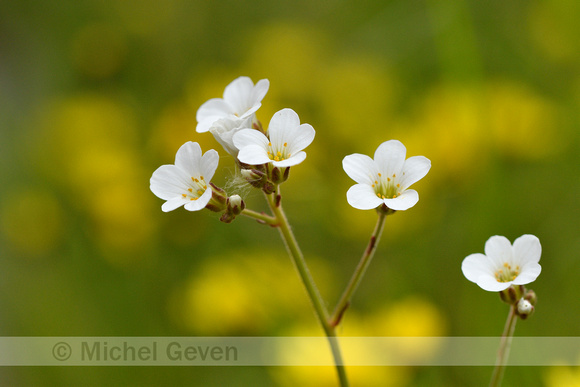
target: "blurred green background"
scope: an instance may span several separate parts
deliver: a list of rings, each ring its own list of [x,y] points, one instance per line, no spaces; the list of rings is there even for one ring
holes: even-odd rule
[[[220,97],[226,85],[241,74],[272,83],[257,117],[266,125],[275,111],[289,106],[318,131],[304,163],[294,168],[284,187],[285,208],[329,308],[335,304],[365,246],[376,219],[374,211],[358,211],[348,205],[344,194],[353,183],[342,171],[341,159],[352,152],[372,155],[381,142],[395,138],[407,145],[408,155],[424,155],[433,161],[430,174],[414,186],[421,196],[416,207],[389,217],[379,249],[339,332],[343,336],[500,336],[508,310],[496,294],[486,292],[464,279],[459,266],[466,255],[482,251],[486,240],[497,233],[513,240],[526,232],[538,236],[543,246],[542,273],[532,287],[540,298],[533,317],[517,324],[516,336],[579,336],[580,318],[576,288],[580,273],[579,138],[580,114],[580,1],[434,1],[200,1],[7,0],[0,5],[0,336],[257,336],[318,335],[322,334],[277,232],[244,217],[226,226],[210,211],[161,213],[161,201],[149,191],[149,177],[159,165],[173,163],[176,150],[186,141],[198,141],[204,151],[214,147],[222,156],[215,183],[243,195],[250,209],[265,209],[261,193],[227,184],[234,172],[234,162],[209,134],[195,133],[195,111],[208,98]],[[16,386],[97,385],[252,386],[335,385],[332,368],[265,367],[33,367],[0,369],[3,384]],[[491,367],[361,367],[347,369],[354,386],[459,386],[488,384]],[[567,386],[580,383],[580,371],[571,367],[508,368],[504,386]]]

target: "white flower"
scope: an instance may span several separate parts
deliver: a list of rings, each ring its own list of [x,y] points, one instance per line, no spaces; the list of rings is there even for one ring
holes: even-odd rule
[[[235,145],[239,150],[238,158],[241,162],[252,165],[257,165],[271,163],[277,167],[287,167],[299,164],[306,158],[306,153],[302,151],[313,141],[316,132],[310,124],[300,124],[299,116],[291,109],[286,108],[279,111],[274,114],[268,126],[268,137],[259,131],[252,129],[242,129],[233,136],[233,141]]]
[[[269,86],[269,81],[266,79],[259,80],[255,86],[250,78],[246,77],[239,77],[233,81],[226,87],[222,98],[214,98],[207,101],[198,109],[196,116],[197,124],[196,131],[200,133],[209,131],[216,122],[221,119],[244,119],[249,117],[253,117],[254,113],[261,107],[261,101],[267,93]]]
[[[161,206],[164,213],[185,205],[185,210],[194,211],[203,209],[208,203],[212,197],[212,189],[208,185],[218,166],[219,156],[216,150],[210,150],[202,155],[200,144],[193,142],[187,142],[180,147],[176,154],[175,165],[163,165],[154,172],[150,180],[150,189],[156,196],[167,201]]]
[[[485,243],[485,254],[478,253],[467,256],[462,263],[462,272],[468,280],[475,283],[485,290],[490,291],[503,291],[512,285],[524,285],[534,281],[542,271],[539,262],[541,255],[541,247],[539,239],[533,235],[526,234],[516,239],[512,246],[509,240],[502,236],[493,236]]]
[[[213,123],[213,125],[210,129],[210,131],[214,137],[227,152],[237,158],[238,151],[233,142],[233,135],[243,128],[252,128],[252,116],[245,118],[235,119],[223,118]]]
[[[419,199],[417,191],[407,188],[427,174],[431,166],[430,160],[422,156],[416,156],[406,159],[406,148],[400,141],[392,140],[383,143],[378,147],[374,155],[374,160],[368,156],[360,154],[347,155],[343,160],[343,168],[348,175],[358,183],[350,188],[347,193],[347,202],[355,208],[364,210],[376,208],[382,204],[393,210],[407,210],[416,204]]]

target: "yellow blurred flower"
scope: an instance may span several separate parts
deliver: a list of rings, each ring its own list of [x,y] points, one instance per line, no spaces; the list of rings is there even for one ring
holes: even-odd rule
[[[34,168],[62,186],[70,195],[72,206],[82,215],[88,217],[95,241],[106,252],[105,257],[113,262],[124,264],[142,255],[136,253],[145,249],[154,229],[152,215],[154,199],[148,189],[149,172],[144,171],[144,164],[138,153],[137,127],[131,108],[123,101],[97,94],[86,94],[58,101],[50,105],[41,120],[38,134],[34,138],[30,157],[35,163]]]
[[[489,112],[487,118],[489,125],[492,144],[506,155],[526,160],[534,160],[541,159],[555,155],[562,145],[561,133],[556,120],[556,108],[551,102],[522,85],[511,82],[495,82],[488,87],[488,96]]]
[[[549,367],[544,374],[544,378],[546,387],[580,387],[580,368],[576,367],[573,368],[569,367],[558,366],[556,367]]]
[[[206,335],[249,334],[263,334],[270,331],[279,324],[284,324],[294,320],[311,319],[314,326],[316,322],[313,318],[307,296],[282,245],[279,245],[279,252],[273,254],[250,252],[238,252],[213,256],[185,283],[177,288],[171,303],[171,312],[175,320],[186,330]],[[315,274],[329,272],[318,268],[319,262],[314,259],[309,259],[309,263]],[[328,283],[327,278],[317,278],[319,287],[324,289]]]

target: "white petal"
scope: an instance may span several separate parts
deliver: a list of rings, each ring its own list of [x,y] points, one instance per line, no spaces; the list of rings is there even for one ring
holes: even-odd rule
[[[399,140],[391,140],[383,143],[375,150],[374,159],[377,164],[379,170],[388,176],[400,173],[404,165],[406,154],[406,148]]]
[[[268,133],[271,140],[273,144],[281,145],[284,141],[284,133],[288,130],[300,126],[300,122],[298,114],[291,109],[285,108],[275,113],[271,119],[268,128]]]
[[[198,143],[189,141],[182,145],[179,149],[176,154],[175,162],[175,166],[192,176],[199,176],[199,166],[202,155],[202,151],[200,146]]]
[[[385,205],[391,209],[395,210],[400,211],[406,210],[412,207],[418,202],[419,198],[418,193],[414,190],[407,190],[399,196],[395,198],[391,199],[384,199]]]
[[[233,142],[233,135],[242,129],[251,128],[252,124],[253,115],[251,115],[245,119],[233,118],[229,117],[223,118],[215,122],[209,130],[214,137],[228,153],[236,157],[238,153],[238,149]]]
[[[210,182],[214,175],[219,163],[219,155],[217,151],[210,149],[202,157],[200,163],[200,175],[203,176],[205,181]]]
[[[489,262],[486,256],[480,253],[476,253],[468,256],[462,261],[461,269],[464,275],[468,280],[472,282],[477,283],[480,276],[484,275],[488,275],[493,272],[493,268],[490,268]]]
[[[218,98],[214,98],[207,101],[201,105],[196,114],[196,119],[198,123],[196,130],[198,133],[207,132],[210,128],[213,123],[214,122],[233,113],[233,107],[222,99]]]
[[[253,129],[243,129],[234,134],[233,138],[233,142],[236,147],[240,150],[247,146],[261,146],[267,154],[266,148],[269,142],[268,138],[264,134],[257,130]]]
[[[493,275],[485,274],[479,277],[477,281],[478,286],[487,291],[499,292],[506,289],[511,286],[512,282],[498,282]]]
[[[212,192],[211,188],[209,188],[196,200],[191,200],[185,204],[184,208],[189,211],[197,211],[203,209],[207,205],[210,200],[212,196]]]
[[[238,108],[239,102],[242,101],[245,103],[250,100],[251,93],[254,86],[253,82],[250,78],[245,76],[241,76],[236,79],[229,84],[224,90],[223,99],[229,103],[233,105],[234,108]],[[235,111],[238,113],[243,113],[240,111]]]
[[[162,206],[162,211],[164,212],[168,212],[180,207],[187,203],[186,202],[180,195],[179,197],[175,197],[165,202]]]
[[[277,167],[286,167],[293,166],[299,164],[303,161],[304,161],[306,157],[306,153],[301,151],[301,152],[296,153],[289,158],[281,161],[272,161],[272,164]]]
[[[493,262],[495,267],[494,271],[502,267],[504,263],[512,263],[513,254],[512,253],[512,247],[510,241],[506,237],[497,235],[491,237],[486,241],[485,246],[485,255]]]
[[[524,285],[535,281],[541,272],[541,267],[538,263],[533,263],[524,268],[522,268],[522,272],[517,276],[513,283],[517,285]]]
[[[415,156],[407,159],[403,165],[402,174],[400,177],[399,182],[401,186],[401,190],[406,190],[410,186],[421,179],[427,174],[431,167],[431,161],[423,156]]]
[[[269,83],[270,84],[268,79],[262,79],[257,82],[253,89],[251,94],[250,99],[255,102],[261,101],[265,96],[268,91],[269,87]]]
[[[288,146],[288,152],[292,155],[304,149],[311,144],[315,136],[315,130],[311,125],[307,124],[303,124],[297,127],[289,129],[286,135]]]
[[[360,184],[372,185],[378,173],[378,170],[375,162],[368,156],[361,154],[353,154],[345,157],[342,162],[343,168],[349,177]]]
[[[238,155],[238,159],[243,163],[254,165],[258,165],[268,163],[272,161],[268,156],[267,151],[262,147],[258,145],[247,145],[240,149]]]
[[[353,207],[358,209],[365,210],[373,209],[377,207],[383,203],[383,200],[377,197],[374,191],[370,185],[362,184],[358,184],[351,187],[347,192],[347,202]]]
[[[162,165],[153,174],[150,180],[150,188],[153,193],[161,199],[168,200],[176,196],[180,196],[188,187],[190,177],[187,176],[185,172],[173,165]]]
[[[541,245],[539,239],[533,235],[527,234],[523,235],[515,240],[513,245],[514,263],[518,263],[523,269],[527,263],[536,263],[540,261],[541,255]]]

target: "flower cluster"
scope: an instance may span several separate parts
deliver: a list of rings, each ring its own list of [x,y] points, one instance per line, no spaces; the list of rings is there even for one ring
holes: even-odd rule
[[[266,132],[255,115],[269,88],[269,80],[263,79],[254,84],[249,77],[238,77],[226,87],[222,98],[213,98],[201,105],[196,114],[198,124],[195,130],[200,133],[209,131],[228,153],[237,158],[241,173],[251,184],[269,193],[279,184],[288,178],[289,167],[300,164],[306,157],[305,148],[312,143],[316,132],[310,124],[300,123],[299,115],[288,107],[273,114]],[[219,158],[218,153],[212,149],[203,155],[198,143],[188,142],[178,150],[174,165],[163,165],[154,172],[150,181],[150,190],[160,198],[166,200],[162,207],[162,211],[170,211],[182,206],[191,212],[207,208],[217,212],[226,211],[221,219],[226,222],[231,222],[235,216],[240,214],[246,206],[238,195],[228,197],[224,190],[209,182],[217,169]]]

